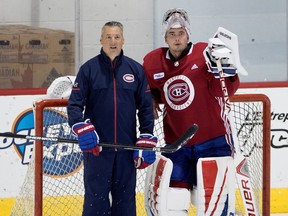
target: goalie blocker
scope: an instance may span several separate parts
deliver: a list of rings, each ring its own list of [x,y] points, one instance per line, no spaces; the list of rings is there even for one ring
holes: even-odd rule
[[[207,66],[210,72],[215,74],[215,77],[219,78],[218,67],[217,69],[216,59],[221,59],[221,63],[223,71],[223,77],[233,76],[237,73],[247,76],[248,74],[244,67],[242,65],[240,61],[238,39],[237,35],[234,34],[222,27],[219,27],[213,38],[209,38],[207,47],[203,53]]]

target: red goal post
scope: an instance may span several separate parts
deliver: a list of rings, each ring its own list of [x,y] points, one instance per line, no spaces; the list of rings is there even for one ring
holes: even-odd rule
[[[45,141],[35,140],[34,160],[28,169],[26,179],[29,171],[34,178],[29,180],[25,180],[18,197],[12,210],[13,215],[17,215],[18,211],[23,213],[23,207],[31,215],[37,216],[46,215],[81,215],[84,191],[82,179],[83,175],[82,160],[81,152],[77,145],[71,144],[63,145],[53,144],[45,145]],[[233,116],[235,121],[236,129],[242,154],[247,158],[250,172],[253,190],[257,201],[257,207],[262,215],[270,215],[270,119],[271,107],[269,98],[265,95],[261,94],[239,94],[230,98]],[[68,125],[66,112],[67,100],[63,99],[44,99],[34,103],[35,117],[35,136],[65,136],[65,138],[71,138],[71,131]],[[144,195],[145,170],[139,170],[137,173],[137,186],[136,190],[137,212],[137,216],[145,216]],[[162,125],[162,120],[155,121],[155,135],[159,137],[160,145],[164,145]],[[240,215],[245,215],[243,204],[239,191],[236,191],[236,204],[235,209]],[[192,204],[188,215],[195,215],[195,208]],[[69,161],[65,157],[71,156]],[[66,159],[61,162],[62,158]]]

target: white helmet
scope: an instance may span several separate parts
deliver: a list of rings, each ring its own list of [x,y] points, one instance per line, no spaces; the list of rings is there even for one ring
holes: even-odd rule
[[[180,8],[172,8],[174,9],[170,9],[164,14],[162,23],[164,30],[164,36],[169,29],[174,28],[181,28],[181,27],[185,28],[186,31],[189,36],[190,36],[190,23],[187,12],[184,9]]]

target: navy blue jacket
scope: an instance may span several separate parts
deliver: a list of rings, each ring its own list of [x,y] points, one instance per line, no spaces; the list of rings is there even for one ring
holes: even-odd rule
[[[148,86],[145,74],[141,64],[126,56],[121,52],[120,56],[116,57],[112,63],[102,48],[99,55],[89,60],[81,66],[76,78],[68,104],[67,110],[68,114],[69,124],[71,126],[76,123],[81,122],[89,118],[95,127],[101,142],[109,143],[128,144],[135,145],[136,139],[136,112],[140,123],[139,129],[141,133],[149,133],[153,134],[154,121],[153,114],[152,96]]]

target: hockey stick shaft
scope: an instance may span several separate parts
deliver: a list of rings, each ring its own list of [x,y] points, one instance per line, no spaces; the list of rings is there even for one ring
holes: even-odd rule
[[[197,131],[199,127],[195,124],[193,124],[180,138],[173,143],[169,145],[167,145],[163,147],[146,147],[134,146],[126,144],[119,144],[103,143],[99,143],[100,146],[105,147],[117,148],[129,150],[145,150],[149,151],[162,152],[171,153],[176,151],[181,148],[181,146],[185,145],[194,135]],[[45,137],[29,135],[25,135],[10,133],[0,133],[1,138],[2,137],[7,137],[19,139],[36,140],[52,142],[69,143],[71,143],[78,144],[78,140],[61,138],[57,137]]]
[[[257,216],[258,212],[255,197],[253,192],[252,187],[247,161],[245,157],[241,153],[240,146],[238,140],[236,128],[231,111],[230,101],[228,91],[223,73],[220,57],[216,61],[216,62],[223,95],[225,112],[228,117],[230,124],[233,139],[234,143],[234,147],[236,152],[234,159],[236,168],[236,178],[241,195],[244,206],[245,212],[246,210],[246,215],[252,215]],[[245,169],[245,173],[241,172]]]

